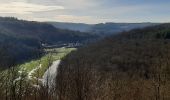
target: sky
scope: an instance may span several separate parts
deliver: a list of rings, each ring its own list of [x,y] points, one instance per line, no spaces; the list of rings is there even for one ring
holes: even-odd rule
[[[170,0],[0,0],[0,16],[7,17],[16,17],[20,19],[30,20],[35,21],[48,21],[63,22],[84,23],[92,24],[110,22],[170,22]]]

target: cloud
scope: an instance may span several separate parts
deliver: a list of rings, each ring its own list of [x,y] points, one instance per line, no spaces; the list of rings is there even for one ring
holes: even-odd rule
[[[169,10],[170,12],[169,4],[170,6],[170,1],[162,2],[166,0],[149,0],[151,1],[143,0],[144,1],[138,0],[130,0],[132,1],[126,0],[0,0],[0,16],[12,16],[17,17],[21,19],[31,20],[44,21],[53,21],[72,22],[93,23],[108,22],[112,21],[117,22],[123,22],[154,21],[158,21],[156,22],[165,21],[170,21],[169,16],[170,18]]]
[[[35,12],[48,11],[57,10],[66,9],[62,6],[50,6],[37,4],[22,2],[11,2],[9,3],[1,3],[0,6],[0,13],[7,13],[22,14],[29,14]]]

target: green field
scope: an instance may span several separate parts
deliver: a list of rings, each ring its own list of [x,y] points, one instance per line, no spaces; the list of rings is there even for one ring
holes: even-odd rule
[[[54,49],[46,49],[45,52],[46,50],[46,55],[45,55],[39,59],[30,61],[30,62],[25,63],[19,66],[19,69],[22,71],[24,71],[28,73],[33,70],[41,64],[41,68],[39,68],[37,73],[32,73],[37,75],[35,76],[40,78],[42,77],[44,73],[52,63],[54,61],[59,60],[65,56],[69,53],[74,50],[77,50],[74,48],[56,48]]]
[[[14,80],[15,79],[21,75],[22,74],[24,74],[27,78],[29,74],[32,71],[33,73],[31,74],[32,78],[33,81],[35,76],[37,78],[42,78],[43,75],[48,68],[49,67],[50,67],[53,62],[54,61],[62,59],[64,57],[72,51],[76,50],[76,48],[55,48],[53,49],[45,49],[46,54],[40,58],[38,59],[27,62],[20,65],[15,66],[13,70],[12,68],[1,72],[1,74],[0,72],[1,76],[8,76],[6,75],[10,73],[13,74],[10,72],[14,72],[15,69],[15,76]],[[41,63],[41,67],[39,67],[40,65]],[[35,70],[36,68],[38,70]],[[34,69],[35,71],[33,72]]]

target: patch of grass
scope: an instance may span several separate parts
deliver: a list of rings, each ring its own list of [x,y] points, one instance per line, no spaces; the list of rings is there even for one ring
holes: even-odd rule
[[[46,51],[45,49],[46,53],[47,54],[42,57],[36,60],[33,60],[14,67],[15,72],[14,72],[12,68],[6,70],[0,71],[1,78],[2,76],[3,78],[2,80],[6,81],[6,79],[9,75],[7,74],[11,73],[9,74],[13,74],[11,72],[15,73],[15,77],[13,80],[14,80],[20,77],[21,73],[20,73],[21,71],[24,76],[25,74],[25,81],[26,79],[28,83],[29,82],[32,84],[36,83],[37,82],[37,78],[39,79],[41,79],[45,72],[51,65],[53,62],[54,61],[62,59],[64,57],[72,51],[77,49],[73,48],[57,48],[53,49],[46,49]],[[31,76],[34,77],[30,80],[32,81],[29,81],[27,79],[28,74],[33,70],[37,68],[41,63],[41,68],[40,68],[33,73],[32,74]],[[14,75],[10,76],[12,77]],[[35,76],[36,78],[34,78]]]
[[[77,50],[74,48],[56,48],[54,49],[47,49],[45,50],[47,54],[40,58],[41,59],[31,61],[23,64],[21,65],[20,66],[20,70],[24,70],[28,73],[37,67],[41,64],[41,68],[36,71],[38,72],[36,72],[32,75],[40,78],[41,78],[45,72],[48,68],[53,62],[53,61],[58,60],[59,60],[64,57],[69,53],[74,50]]]

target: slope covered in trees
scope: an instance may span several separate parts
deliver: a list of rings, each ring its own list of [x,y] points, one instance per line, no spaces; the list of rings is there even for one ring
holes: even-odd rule
[[[170,24],[164,24],[142,29],[136,29],[128,32],[124,32],[116,36],[104,39],[104,40],[80,49],[70,54],[65,58],[63,60],[59,68],[57,79],[57,87],[60,99],[65,100],[127,100],[170,100],[170,84],[169,86],[170,78],[170,31]]]
[[[27,60],[30,58],[34,58],[41,53],[41,50],[42,44],[54,45],[68,43],[83,43],[88,41],[88,40],[96,38],[96,36],[88,33],[84,33],[72,31],[58,29],[51,25],[45,23],[29,21],[19,20],[15,18],[5,17],[0,17],[0,53],[1,51],[0,58],[1,56],[0,66],[5,66],[3,65],[8,64],[3,61],[11,61],[9,60],[5,60],[8,58],[12,59],[10,64],[13,62],[22,62],[23,60]]]

